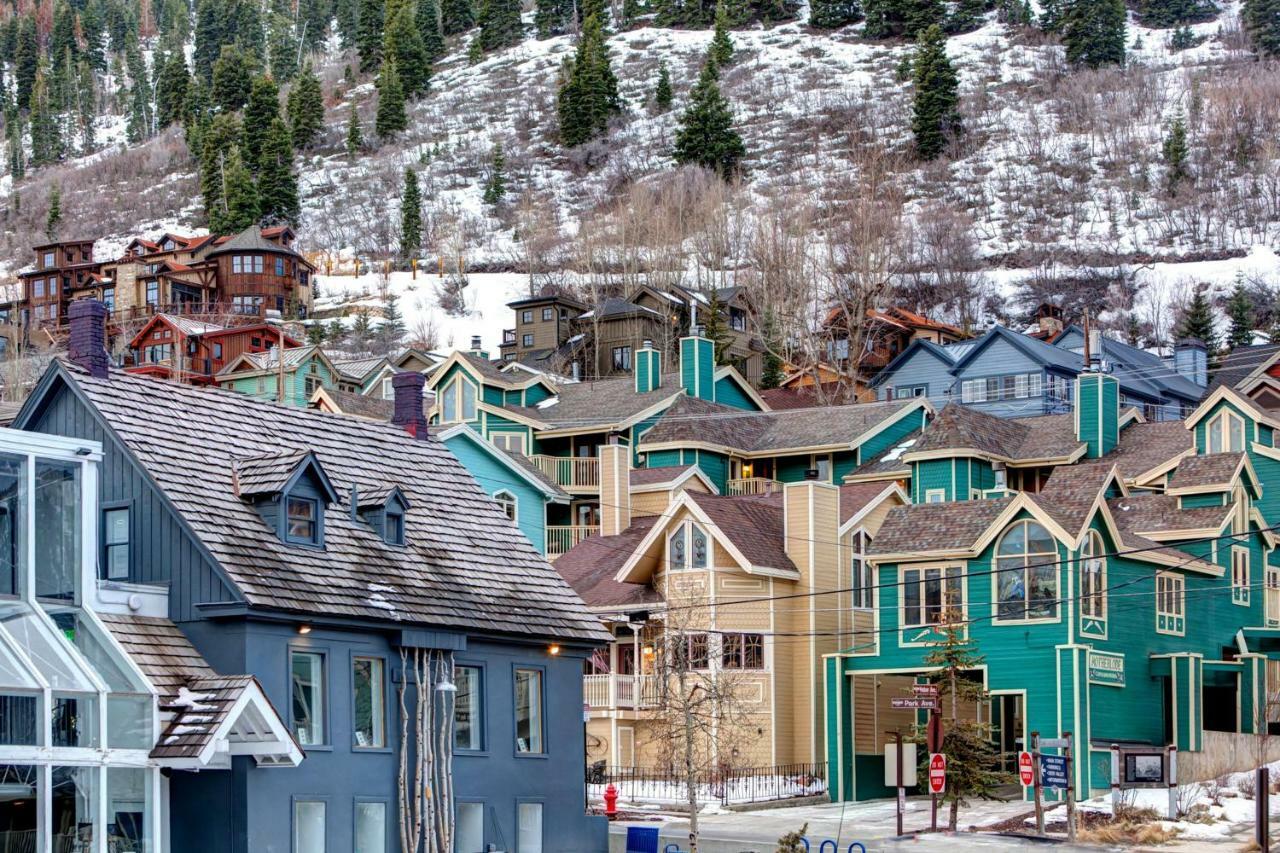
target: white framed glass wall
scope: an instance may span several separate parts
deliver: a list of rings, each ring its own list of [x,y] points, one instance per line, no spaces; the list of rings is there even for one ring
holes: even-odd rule
[[[158,701],[149,683],[86,604],[97,581],[98,527],[97,495],[100,448],[94,443],[0,428],[0,850],[17,849],[48,853],[71,850],[87,853],[159,853],[161,779],[149,756],[159,732]]]

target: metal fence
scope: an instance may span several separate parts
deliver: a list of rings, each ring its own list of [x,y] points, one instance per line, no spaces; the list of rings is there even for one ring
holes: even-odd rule
[[[774,801],[823,794],[827,791],[827,764],[822,762],[755,767],[724,767],[708,772],[697,772],[694,777],[695,796],[700,804],[719,802],[722,806]],[[590,795],[599,799],[608,783],[615,785],[621,801],[683,804],[689,802],[686,774],[679,768],[657,768],[613,767],[596,764],[587,768],[587,782]]]

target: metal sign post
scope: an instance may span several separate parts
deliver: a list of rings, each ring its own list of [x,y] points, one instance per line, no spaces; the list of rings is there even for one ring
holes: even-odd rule
[[[941,753],[932,753],[929,758],[928,780],[931,797],[931,831],[937,832],[937,814],[938,796],[944,793],[946,788],[946,767],[947,763],[946,756]]]
[[[1255,784],[1255,841],[1261,853],[1269,853],[1270,848],[1269,841],[1269,769],[1264,766],[1256,769]]]
[[[1039,745],[1039,732],[1031,732],[1032,746],[1033,790],[1037,834],[1042,837],[1045,835],[1045,827],[1042,794]]]
[[[1072,732],[1063,732],[1067,745],[1063,747],[1065,759],[1067,780],[1066,795],[1066,801],[1068,832],[1068,840],[1073,843],[1076,839],[1076,817],[1074,791],[1072,772]]]
[[[894,731],[896,758],[897,805],[896,814],[896,835],[903,836],[903,829],[905,805],[905,789],[903,773],[903,744],[901,732]]]

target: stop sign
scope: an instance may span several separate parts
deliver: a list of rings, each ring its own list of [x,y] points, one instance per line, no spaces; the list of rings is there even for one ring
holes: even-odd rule
[[[941,753],[935,753],[930,756],[928,776],[929,787],[931,794],[941,794],[945,791],[946,783],[946,756]]]
[[[1025,786],[1032,786],[1034,783],[1034,775],[1032,757],[1030,753],[1026,751],[1021,751],[1018,757],[1018,769],[1021,783]]]

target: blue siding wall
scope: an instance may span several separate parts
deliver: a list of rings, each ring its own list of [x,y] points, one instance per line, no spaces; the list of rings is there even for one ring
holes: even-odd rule
[[[997,337],[987,345],[984,351],[957,373],[954,398],[959,403],[961,384],[964,380],[983,379],[987,377],[1023,373],[1042,373],[1042,365],[1029,357],[1008,341]],[[1043,396],[969,404],[972,408],[1000,417],[1027,417],[1043,413]]]
[[[477,481],[485,493],[491,495],[503,490],[512,492],[517,497],[517,523],[521,531],[539,552],[545,553],[546,541],[546,497],[507,466],[501,463],[490,454],[476,447],[472,439],[459,435],[448,439],[445,444]]]
[[[891,374],[882,374],[877,379],[877,390],[878,398],[883,400],[891,398],[892,388],[921,385],[927,386],[926,395],[939,408],[943,405],[947,392],[951,389],[954,379],[950,372],[951,365],[943,362],[935,355],[920,347],[896,367]]]

